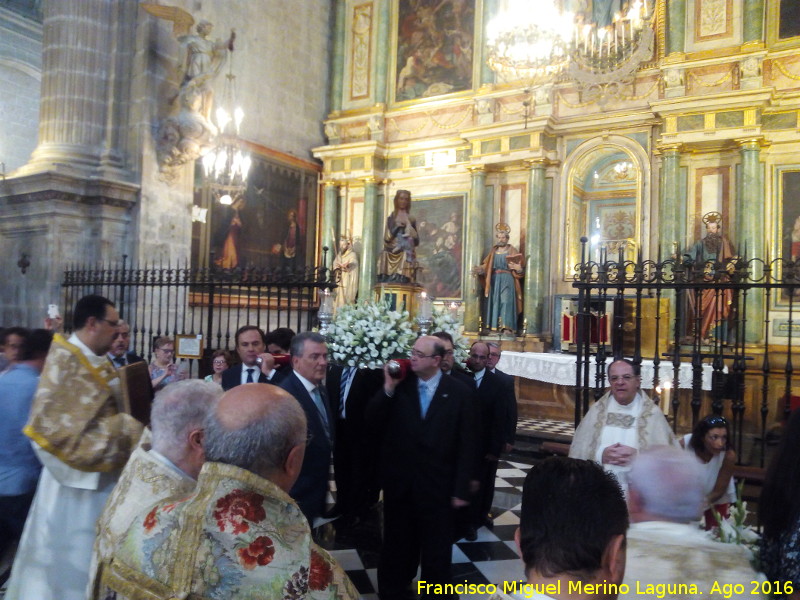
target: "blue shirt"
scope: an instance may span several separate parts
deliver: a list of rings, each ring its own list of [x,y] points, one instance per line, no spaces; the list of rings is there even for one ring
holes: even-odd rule
[[[38,385],[39,372],[27,364],[17,364],[0,376],[0,496],[13,496],[31,493],[35,490],[41,469],[41,465],[31,446],[31,441],[21,432],[28,420],[32,401]]]

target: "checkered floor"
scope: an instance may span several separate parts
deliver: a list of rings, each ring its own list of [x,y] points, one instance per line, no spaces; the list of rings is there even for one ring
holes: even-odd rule
[[[575,429],[573,423],[569,422],[547,419],[518,418],[517,427],[517,437],[533,437],[545,439],[553,439],[558,441],[571,442]]]
[[[531,464],[521,462],[501,461],[498,468],[492,513],[495,517],[493,529],[480,528],[476,542],[461,540],[452,546],[454,583],[498,583],[517,580],[523,577],[523,569],[514,540],[514,533],[518,524],[523,481]],[[377,567],[380,548],[380,534],[374,524],[364,524],[352,531],[337,531],[335,522],[321,530],[320,543],[329,550],[347,572],[359,591],[366,600],[377,599]],[[460,598],[472,598],[463,594]]]

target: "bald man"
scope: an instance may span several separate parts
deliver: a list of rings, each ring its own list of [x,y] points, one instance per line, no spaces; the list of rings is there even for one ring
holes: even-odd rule
[[[103,584],[123,599],[129,594],[162,596],[165,589],[178,598],[187,593],[204,597],[298,597],[343,599],[358,598],[358,593],[340,566],[313,542],[307,520],[288,493],[301,471],[306,445],[306,419],[303,409],[288,392],[270,384],[256,383],[237,386],[226,392],[206,418],[204,444],[206,459],[193,494],[162,501],[135,519],[110,567],[105,570]]]

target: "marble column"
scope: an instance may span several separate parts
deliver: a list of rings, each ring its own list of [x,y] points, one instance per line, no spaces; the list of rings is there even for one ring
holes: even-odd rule
[[[468,204],[466,242],[466,248],[464,254],[465,263],[462,274],[464,279],[464,326],[466,332],[474,332],[478,329],[482,292],[477,282],[477,278],[470,273],[473,266],[480,265],[483,259],[483,252],[486,241],[484,237],[485,221],[487,214],[491,215],[491,207],[487,211],[486,190],[486,172],[483,166],[469,167],[471,174],[471,196]]]
[[[330,268],[332,263],[333,257],[336,253],[337,239],[334,234],[337,229],[337,223],[339,187],[334,181],[325,181],[323,184],[324,188],[322,214],[322,246],[328,248],[326,267]],[[342,230],[338,233],[344,233]]]
[[[344,73],[344,51],[346,32],[346,0],[336,0],[334,9],[335,13],[334,20],[333,45],[331,63],[330,106],[332,112],[340,111],[342,108]]]
[[[744,0],[743,7],[743,42],[746,44],[756,42],[763,42],[764,36],[764,16],[765,4],[764,0]]]
[[[390,8],[391,2],[385,1],[379,3],[378,19],[376,33],[378,42],[377,47],[377,54],[373,71],[375,75],[375,104],[388,103],[388,96],[387,75],[390,71],[389,64],[389,52],[391,36],[390,25]]]
[[[362,238],[362,254],[359,266],[359,285],[358,298],[363,299],[372,298],[372,289],[375,283],[377,264],[379,231],[382,235],[382,228],[380,224],[381,208],[378,202],[378,180],[373,177],[363,178],[364,186],[364,204]]]
[[[684,245],[686,217],[686,200],[681,193],[680,168],[680,144],[661,146],[662,158],[659,203],[659,241],[662,259],[669,257],[674,253],[681,253],[684,249]]]
[[[763,174],[763,167],[760,161],[760,139],[750,138],[736,141],[740,145],[741,159],[741,178],[736,205],[736,230],[727,234],[738,254],[747,258],[765,258],[766,251],[764,234],[765,228]],[[759,342],[763,337],[764,299],[762,290],[751,290],[747,297],[747,319],[745,335],[745,341],[749,343]],[[752,276],[759,279],[762,274],[759,265],[754,264]]]
[[[667,3],[667,44],[667,55],[684,52],[685,42],[686,2],[687,0],[669,0]]]
[[[544,263],[545,247],[549,242],[549,236],[545,233],[549,230],[550,216],[550,204],[546,196],[546,165],[543,159],[527,161],[530,171],[527,200],[526,259],[523,296],[524,300],[523,316],[527,323],[527,332],[540,333],[543,328],[543,304],[546,290],[546,279],[547,269]]]

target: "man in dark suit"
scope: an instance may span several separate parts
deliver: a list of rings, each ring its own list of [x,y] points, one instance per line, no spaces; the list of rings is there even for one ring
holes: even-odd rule
[[[474,466],[474,403],[469,389],[459,381],[442,373],[440,367],[445,348],[438,338],[424,335],[415,342],[411,355],[411,373],[403,380],[393,379],[385,367],[383,389],[372,399],[368,408],[368,425],[375,428],[382,442],[379,472],[384,493],[384,537],[378,570],[379,593],[382,600],[414,598],[411,585],[421,562],[421,580],[431,584],[451,584],[451,548],[453,532],[454,510],[466,505]]]
[[[275,362],[271,354],[267,352],[263,331],[258,327],[251,325],[246,325],[239,328],[235,335],[236,350],[241,362],[223,371],[221,381],[222,388],[226,391],[232,388],[245,383],[272,383],[277,385]],[[257,365],[260,357],[261,365]]]
[[[486,343],[489,347],[489,358],[487,362],[487,368],[493,373],[499,375],[506,385],[508,402],[508,418],[505,445],[503,451],[507,453],[513,450],[516,434],[517,417],[518,418],[514,378],[510,375],[496,368],[502,353],[502,349],[498,343],[490,341]]]
[[[118,322],[116,335],[108,352],[108,357],[117,369],[118,368],[137,362],[144,362],[142,358],[129,350],[130,342],[130,335],[131,327],[121,318]]]
[[[290,350],[292,361],[292,371],[279,385],[296,398],[306,413],[309,438],[300,475],[291,489],[290,493],[312,526],[315,518],[321,516],[324,510],[329,478],[329,471],[335,428],[334,416],[330,409],[324,384],[328,365],[326,339],[318,333],[310,332],[302,332],[293,338]]]
[[[365,420],[367,403],[383,386],[383,371],[335,365],[328,369],[326,384],[331,411],[335,419],[334,469],[336,485],[336,504],[330,513],[343,516],[336,524],[354,525],[378,499],[378,490],[375,471],[377,463],[374,459],[374,450],[367,442],[369,435]]]
[[[480,438],[480,461],[478,470],[480,485],[475,501],[472,507],[473,525],[476,529],[485,525],[491,527],[492,523],[489,516],[493,502],[495,479],[500,455],[505,451],[509,422],[517,416],[510,410],[514,398],[509,396],[508,384],[500,375],[491,372],[487,367],[490,349],[485,342],[475,342],[470,349],[469,364],[474,374],[474,383],[479,406]]]
[[[445,347],[445,353],[440,366],[443,373],[454,377],[469,387],[473,387],[473,379],[471,374],[466,372],[455,365],[455,349],[453,337],[447,331],[438,331],[430,335],[439,338]]]

